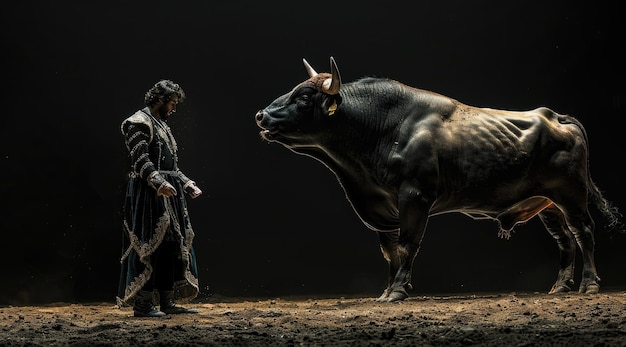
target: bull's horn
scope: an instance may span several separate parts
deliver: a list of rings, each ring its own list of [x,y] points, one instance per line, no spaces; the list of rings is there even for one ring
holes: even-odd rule
[[[313,77],[318,74],[317,73],[306,60],[306,59],[303,58],[303,62],[307,71],[309,75],[309,77]]]
[[[332,77],[330,79],[326,79],[323,84],[323,89],[325,93],[332,95],[337,94],[339,91],[341,83],[341,79],[338,68],[335,61],[333,57],[330,57],[331,69],[331,73]]]

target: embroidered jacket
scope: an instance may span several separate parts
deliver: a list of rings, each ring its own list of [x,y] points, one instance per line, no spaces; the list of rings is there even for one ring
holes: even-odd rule
[[[193,183],[195,183],[182,173],[178,167],[177,150],[177,145],[169,127],[166,123],[158,120],[151,115],[147,107],[138,111],[123,121],[121,125],[121,131],[125,138],[125,143],[129,153],[131,164],[131,175],[137,177],[144,179],[150,186],[156,190],[166,181],[161,173],[167,173],[179,177],[184,188]]]

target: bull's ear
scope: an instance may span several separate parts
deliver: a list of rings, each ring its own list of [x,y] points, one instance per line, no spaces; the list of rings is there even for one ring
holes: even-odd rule
[[[333,57],[330,57],[331,71],[332,78],[325,80],[323,84],[323,89],[324,93],[332,95],[338,94],[341,84],[341,78],[335,61]]]
[[[326,110],[328,116],[333,116],[341,103],[342,100],[340,94],[330,96],[326,96],[322,104],[323,106]]]
[[[317,75],[317,73],[306,60],[306,59],[303,58],[303,62],[307,71],[309,75],[309,77],[313,77]]]

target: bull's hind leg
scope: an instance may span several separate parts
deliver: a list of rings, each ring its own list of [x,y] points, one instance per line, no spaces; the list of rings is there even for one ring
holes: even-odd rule
[[[593,294],[599,292],[599,283],[600,279],[596,270],[594,254],[595,243],[593,234],[595,225],[588,211],[584,208],[568,207],[561,205],[564,212],[558,211],[552,206],[541,212],[540,216],[547,228],[559,243],[561,254],[561,268],[556,285],[565,280],[572,277],[575,251],[571,250],[573,242],[571,241],[561,242],[562,235],[568,235],[569,233],[557,231],[561,228],[564,230],[570,230],[582,254],[583,266],[581,282],[579,288],[579,293]],[[565,254],[569,254],[564,257],[564,248]],[[567,244],[567,246],[562,246],[562,244]],[[571,263],[571,267],[566,264]]]
[[[547,230],[557,242],[560,256],[560,267],[557,279],[549,292],[551,294],[571,291],[574,284],[573,278],[576,247],[574,238],[568,227],[563,214],[556,206],[551,205],[538,214],[540,218]]]
[[[597,273],[595,262],[594,251],[595,246],[594,233],[595,224],[587,210],[578,214],[565,214],[568,224],[582,253],[583,264],[582,277],[579,289],[579,293],[592,294],[599,292],[599,286],[600,278]]]

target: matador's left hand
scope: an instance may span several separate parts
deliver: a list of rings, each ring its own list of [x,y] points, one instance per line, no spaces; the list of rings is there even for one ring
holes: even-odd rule
[[[196,185],[192,183],[193,184],[188,185],[186,189],[186,191],[190,196],[193,200],[202,194],[202,192]]]

